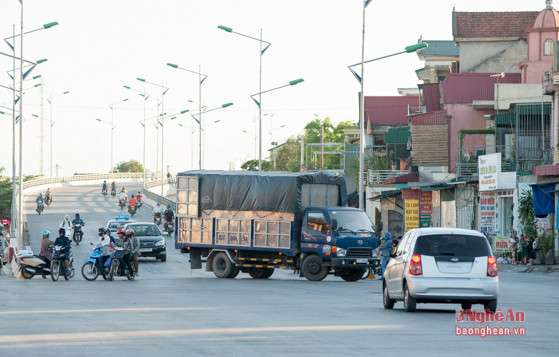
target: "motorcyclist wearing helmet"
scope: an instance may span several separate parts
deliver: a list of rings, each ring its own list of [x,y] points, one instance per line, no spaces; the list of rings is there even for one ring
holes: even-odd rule
[[[49,260],[49,262],[52,262],[52,252],[50,248],[50,246],[54,245],[54,241],[50,240],[50,233],[47,229],[42,232],[42,238],[41,242],[40,247],[41,250],[39,255]],[[47,276],[43,274],[42,276],[45,280]]]
[[[129,228],[125,232],[128,239],[131,247],[132,257],[134,264],[135,272],[136,277],[139,277],[138,269],[139,267],[138,261],[138,257],[140,254],[140,244],[138,240],[135,235],[135,231],[133,229]]]
[[[50,189],[50,188],[51,187],[47,188],[47,190],[45,194],[45,200],[50,201],[50,203],[48,204],[52,203],[52,199],[53,197],[52,193]]]
[[[167,207],[164,213],[164,230],[167,230],[168,223],[174,222],[175,215],[173,210],[172,210],[170,205],[167,205]]]
[[[36,199],[36,201],[37,205],[42,205],[44,201],[44,199],[42,193],[39,193],[39,195]]]
[[[64,252],[64,256],[63,260],[66,268],[66,272],[67,276],[70,276],[71,274],[69,267],[69,260],[71,247],[70,242],[71,244],[71,240],[67,237],[65,228],[60,228],[59,231],[59,237],[55,239],[54,245],[57,246],[62,246],[67,248]]]
[[[79,225],[85,226],[85,222],[81,219],[79,214],[77,213],[75,214],[75,218],[72,222],[72,226],[73,226],[77,224],[81,224]]]
[[[138,189],[136,194],[136,198],[137,200],[141,200],[142,196],[141,189]]]
[[[107,183],[105,179],[102,186],[102,192],[106,192],[107,188]]]
[[[132,260],[131,244],[129,239],[126,235],[124,229],[120,228],[117,232],[117,237],[115,245],[124,248],[123,255],[119,260],[121,269],[125,269],[124,268],[125,263],[130,272],[132,272],[132,264],[131,260]],[[124,275],[124,271],[122,271],[121,275]]]
[[[129,206],[130,208],[134,208],[136,205],[137,201],[134,194],[133,193],[129,201]]]
[[[102,253],[103,263],[103,265],[110,255],[110,242],[111,244],[110,236],[106,235],[105,228],[101,227],[98,229],[99,233],[99,238],[96,244],[100,244],[102,246],[101,251]]]

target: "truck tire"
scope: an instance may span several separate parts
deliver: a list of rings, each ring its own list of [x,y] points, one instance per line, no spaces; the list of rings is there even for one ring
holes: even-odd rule
[[[274,268],[249,268],[248,273],[252,278],[257,279],[266,279],[272,276],[274,272]]]
[[[329,268],[325,266],[322,266],[322,259],[317,255],[313,254],[306,257],[305,258],[302,263],[301,268],[302,273],[305,278],[311,281],[321,281],[327,276],[329,272]]]
[[[366,268],[361,268],[357,269],[345,269],[340,271],[339,274],[342,279],[349,282],[355,282],[361,279],[367,270]]]
[[[240,272],[240,269],[239,268],[235,266],[231,273],[227,278],[231,278],[230,279],[237,277]]]
[[[212,263],[212,269],[217,278],[233,278],[236,270],[237,270],[234,264],[232,263],[224,252],[218,252],[214,257]],[[238,270],[237,273],[238,275]]]

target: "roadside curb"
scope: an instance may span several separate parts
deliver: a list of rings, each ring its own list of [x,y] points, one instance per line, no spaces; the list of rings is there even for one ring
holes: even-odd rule
[[[559,272],[559,265],[523,265],[501,264],[497,264],[498,270],[500,272],[506,272],[529,273],[555,273]]]

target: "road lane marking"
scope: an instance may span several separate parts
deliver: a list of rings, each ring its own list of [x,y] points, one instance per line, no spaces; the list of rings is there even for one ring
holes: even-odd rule
[[[206,307],[177,307],[173,308],[123,308],[101,309],[91,309],[69,310],[40,310],[18,311],[10,311],[0,312],[0,316],[5,315],[35,314],[71,313],[108,312],[139,312],[146,311],[153,312],[176,311],[196,311],[213,310],[218,308]]]
[[[158,330],[128,331],[79,332],[69,333],[34,334],[16,335],[6,335],[0,336],[0,349],[7,348],[8,344],[27,343],[39,343],[45,341],[52,343],[68,341],[69,343],[84,342],[90,342],[90,344],[98,344],[98,341],[112,342],[124,339],[130,340],[135,339],[167,338],[177,337],[206,335],[229,334],[266,333],[289,332],[287,333],[314,331],[312,332],[327,331],[336,332],[347,331],[384,330],[390,329],[397,330],[401,330],[405,326],[393,324],[395,325],[362,325],[298,326],[251,327],[214,328],[198,329]]]

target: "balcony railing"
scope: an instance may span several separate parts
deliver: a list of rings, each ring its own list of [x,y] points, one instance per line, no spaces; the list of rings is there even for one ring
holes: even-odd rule
[[[367,182],[370,184],[380,184],[385,180],[396,177],[402,175],[408,174],[411,171],[407,170],[402,171],[398,170],[372,170],[367,172],[368,176],[368,178]]]

